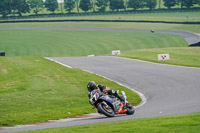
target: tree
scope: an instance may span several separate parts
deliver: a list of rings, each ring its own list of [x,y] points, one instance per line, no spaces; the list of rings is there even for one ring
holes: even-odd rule
[[[96,0],[91,0],[91,4],[92,6],[93,12],[95,12],[96,4]]]
[[[79,6],[82,10],[86,12],[91,9],[91,4],[90,0],[80,0],[80,5]]]
[[[124,9],[124,1],[122,0],[110,0],[110,8],[112,11],[116,9],[118,12],[119,10],[120,9]]]
[[[3,17],[5,17],[10,13],[11,9],[10,8],[10,3],[11,5],[10,1],[6,0],[1,0],[0,5],[0,15],[1,13]]]
[[[181,4],[181,7],[185,7],[189,8],[192,7],[195,2],[195,0],[180,0]]]
[[[199,5],[200,5],[200,0],[196,0],[195,3]]]
[[[164,7],[165,5],[168,9],[172,9],[170,8],[178,4],[178,1],[176,0],[163,0],[164,3]]]
[[[41,11],[43,8],[43,4],[44,6],[43,0],[31,0],[29,1],[31,9],[33,9],[34,13],[37,15],[39,11]]]
[[[161,9],[161,0],[158,0],[159,4],[159,9]]]
[[[124,0],[124,6],[125,12],[127,10],[128,4],[128,0]]]
[[[11,5],[11,9],[15,11],[18,11],[16,12],[20,15],[18,16],[22,16],[22,13],[25,13],[30,12],[30,8],[29,5],[28,0],[12,0]]]
[[[75,7],[75,1],[73,0],[64,0],[64,8],[70,13],[71,13],[71,9],[72,11]]]
[[[75,0],[76,6],[78,12],[79,14],[79,4],[80,0]]]
[[[200,5],[200,0],[194,0],[194,4],[196,4]]]
[[[58,8],[58,4],[57,0],[45,0],[45,3],[44,4],[48,11],[50,11],[54,13],[57,8]]]
[[[65,0],[60,0],[60,7],[62,14],[63,12],[63,6],[64,2],[63,1]]]
[[[108,0],[97,0],[97,1],[96,5],[100,8],[97,9],[101,12],[105,12],[106,8],[108,5]]]
[[[144,0],[146,1],[145,4],[146,2],[146,7],[150,9],[151,10],[155,8],[157,4],[157,0]]]
[[[144,6],[144,1],[142,0],[129,0],[128,5],[129,8],[133,8],[135,10],[141,8],[145,7]]]

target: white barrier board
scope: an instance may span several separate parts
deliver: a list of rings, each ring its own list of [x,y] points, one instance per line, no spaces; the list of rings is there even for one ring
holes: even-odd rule
[[[169,54],[158,54],[158,60],[169,60],[170,59]]]
[[[88,55],[88,57],[94,57],[96,55],[92,54],[94,55]]]
[[[112,55],[120,55],[120,50],[114,50],[113,52],[112,50]]]

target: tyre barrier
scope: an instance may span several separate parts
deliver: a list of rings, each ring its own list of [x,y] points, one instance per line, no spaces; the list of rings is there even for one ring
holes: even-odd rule
[[[0,52],[0,56],[5,56],[5,52]]]
[[[200,42],[196,43],[190,45],[191,47],[196,46],[200,46]]]

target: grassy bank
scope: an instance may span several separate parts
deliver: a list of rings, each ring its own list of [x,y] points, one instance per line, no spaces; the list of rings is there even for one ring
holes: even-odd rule
[[[134,106],[140,102],[140,98],[133,92],[125,88],[105,79],[90,73],[82,71],[78,69],[72,69],[64,67],[51,61],[45,59],[41,57],[0,57],[0,120],[0,126],[9,126],[30,123],[45,121],[49,120],[62,118],[89,113],[96,111],[92,109],[92,107],[88,102],[88,92],[86,86],[88,81],[95,80],[97,83],[102,84],[109,86],[113,89],[118,89],[127,91],[128,99]]]
[[[122,50],[139,49],[154,48],[177,47],[181,47],[188,46],[187,42],[182,38],[180,36],[167,34],[163,34],[155,33],[157,34],[147,33],[121,32],[111,31],[95,31],[65,30],[1,30],[0,35],[0,50],[6,52],[6,56],[35,56],[52,57],[61,56],[59,57],[70,56],[85,56],[93,54],[96,55],[110,54],[112,50],[116,50],[117,49]]]
[[[159,63],[169,64],[178,65],[189,66],[196,67],[200,67],[200,47],[178,47],[180,48],[174,47],[176,48],[163,48],[145,49],[131,50],[127,51],[123,51],[120,56],[123,57],[137,59],[149,61]],[[169,54],[170,56],[170,60],[158,61],[158,54]]]
[[[163,29],[168,30],[174,30],[187,31],[195,33],[200,33],[200,25],[198,24],[173,24],[155,23],[137,23],[119,22],[120,23],[112,22],[48,22],[46,23],[0,23],[0,28],[22,28],[26,27],[33,28],[33,29],[36,27],[73,27],[89,27],[108,28],[116,28],[135,29],[150,29],[159,30]]]
[[[56,133],[74,133],[79,132],[86,133],[90,132],[97,133],[108,133],[106,132],[112,133],[116,132],[123,133],[139,133],[137,132],[144,133],[156,133],[154,132],[161,133],[159,132],[166,133],[175,133],[179,132],[184,133],[198,133],[200,130],[200,113],[196,113],[192,114],[175,116],[160,117],[154,118],[148,118],[136,119],[121,121],[105,123],[94,124],[90,124],[81,126],[66,127],[60,128],[48,129],[32,131],[22,132],[25,133]]]

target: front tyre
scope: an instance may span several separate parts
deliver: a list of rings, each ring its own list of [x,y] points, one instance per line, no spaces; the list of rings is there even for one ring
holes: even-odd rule
[[[135,110],[133,106],[129,103],[128,102],[126,106],[127,108],[127,112],[126,113],[127,115],[131,115],[134,114]]]
[[[114,112],[112,108],[108,105],[105,103],[101,102],[98,106],[97,109],[98,107],[98,112],[100,112],[108,117],[114,117]]]

